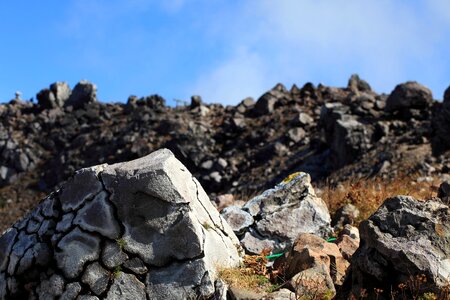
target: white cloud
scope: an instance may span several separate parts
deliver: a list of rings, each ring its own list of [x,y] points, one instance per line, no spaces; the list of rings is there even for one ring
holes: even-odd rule
[[[246,2],[240,9],[234,11],[233,22],[227,14],[215,16],[211,26],[219,30],[215,32],[217,40],[226,39],[226,44],[232,47],[244,47],[252,52],[235,52],[234,56],[226,59],[222,63],[209,69],[196,84],[197,90],[201,91],[203,83],[209,85],[208,100],[219,100],[223,98],[236,102],[249,94],[257,97],[256,91],[269,89],[276,81],[282,81],[287,85],[294,83],[301,84],[307,81],[321,80],[326,84],[345,84],[351,73],[358,72],[379,92],[390,92],[397,84],[407,80],[417,80],[427,85],[431,85],[437,81],[443,81],[444,72],[438,58],[443,49],[443,34],[450,34],[449,30],[442,27],[444,22],[450,22],[450,2],[443,0],[433,0],[412,5],[408,2],[384,0],[373,1],[347,0],[326,1],[322,0],[257,0]],[[225,83],[226,88],[220,88],[221,82]]]
[[[201,95],[204,101],[225,104],[234,104],[248,96],[255,96],[260,94],[267,89],[268,82],[267,77],[267,71],[265,63],[257,53],[252,52],[245,48],[238,48],[231,58],[216,66],[214,66],[210,72],[201,76],[195,83],[193,88],[189,88],[190,92]]]

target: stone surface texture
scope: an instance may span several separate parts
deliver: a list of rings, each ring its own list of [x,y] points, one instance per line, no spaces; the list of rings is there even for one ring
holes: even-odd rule
[[[58,297],[62,299],[164,299],[210,298],[214,295],[218,268],[238,266],[240,262],[239,242],[232,230],[219,214],[198,182],[168,149],[162,149],[140,159],[112,165],[101,165],[80,170],[56,191],[46,198],[22,220],[15,224],[0,237],[0,299],[32,298],[51,299]]]
[[[352,272],[353,290],[356,294],[362,288],[369,290],[373,287],[381,288],[406,282],[410,275],[425,275],[428,282],[439,286],[445,285],[450,275],[450,238],[449,207],[442,202],[433,200],[425,201],[418,201],[411,197],[405,196],[398,196],[387,199],[384,203],[368,220],[362,222],[360,226],[360,247],[352,256]]]
[[[283,251],[293,245],[299,234],[304,233],[310,233],[323,237],[327,237],[331,233],[330,222],[330,215],[326,205],[323,200],[317,197],[310,182],[310,175],[300,172],[291,175],[282,182],[274,187],[251,199],[243,206],[242,210],[252,216],[255,221],[252,226],[246,228],[247,230],[240,241],[248,253],[258,254],[265,248],[270,248],[275,252]],[[239,228],[239,234],[243,234],[241,228]]]

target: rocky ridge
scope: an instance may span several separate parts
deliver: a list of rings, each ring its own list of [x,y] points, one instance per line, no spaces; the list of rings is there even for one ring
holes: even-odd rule
[[[307,172],[315,183],[326,180],[336,184],[348,178],[358,178],[375,176],[394,177],[400,174],[413,174],[426,178],[432,175],[444,176],[450,169],[449,113],[450,91],[446,91],[443,102],[434,101],[430,90],[416,82],[400,83],[390,95],[376,94],[367,83],[354,74],[345,89],[307,83],[301,89],[294,85],[290,90],[279,84],[255,101],[248,97],[235,106],[223,106],[219,104],[204,104],[200,96],[193,96],[190,105],[173,107],[165,106],[165,100],[157,95],[139,98],[131,95],[126,104],[97,102],[96,85],[83,80],[72,89],[65,82],[58,82],[39,92],[35,103],[15,99],[7,104],[0,105],[0,186],[14,191],[16,200],[2,193],[1,206],[8,202],[6,210],[16,217],[21,212],[13,212],[21,199],[24,204],[20,207],[27,208],[39,198],[38,191],[47,192],[65,180],[77,169],[103,163],[113,163],[135,159],[161,148],[168,148],[193,173],[211,196],[230,193],[244,198],[275,185],[288,175],[297,171]],[[22,177],[21,186],[17,180]]]

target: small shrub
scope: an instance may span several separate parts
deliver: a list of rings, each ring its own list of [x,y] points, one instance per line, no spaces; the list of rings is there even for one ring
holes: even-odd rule
[[[116,242],[120,249],[123,250],[127,245],[127,243],[125,239],[121,238],[122,239],[117,239]]]

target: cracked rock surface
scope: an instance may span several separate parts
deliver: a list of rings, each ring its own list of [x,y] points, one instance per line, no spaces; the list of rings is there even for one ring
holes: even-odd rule
[[[247,252],[253,254],[259,254],[264,249],[268,248],[275,252],[281,252],[293,245],[299,234],[304,233],[310,233],[325,238],[331,233],[330,221],[331,222],[329,211],[325,203],[321,198],[317,197],[313,188],[310,182],[310,177],[307,173],[299,172],[292,175],[279,184],[248,201],[241,209],[237,207],[233,207],[223,210],[222,214],[226,220],[230,223],[236,234],[241,235],[241,243]],[[243,216],[250,219],[245,221]]]
[[[425,201],[419,201],[409,196],[398,196],[387,199],[384,203],[368,220],[363,221],[360,225],[361,240],[359,249],[355,252],[352,258],[352,282],[354,292],[364,287],[368,290],[374,286],[384,288],[388,286],[395,286],[406,281],[411,275],[426,275],[428,283],[441,287],[446,285],[450,276],[450,213],[448,205],[436,199]]]
[[[101,165],[80,170],[57,190],[44,199],[34,210],[3,233],[0,239],[0,299],[15,299],[19,298],[42,299],[160,299],[212,298],[216,292],[217,268],[237,266],[240,261],[239,242],[232,230],[215,209],[198,182],[186,168],[165,148],[137,160],[111,165]]]

